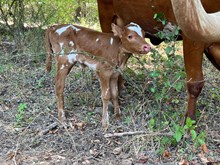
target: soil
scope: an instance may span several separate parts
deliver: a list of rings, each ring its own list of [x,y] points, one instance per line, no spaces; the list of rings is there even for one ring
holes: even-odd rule
[[[123,116],[120,121],[115,120],[112,111],[110,115],[110,124],[107,131],[103,130],[101,126],[102,105],[101,103],[99,81],[94,77],[93,73],[87,70],[83,72],[79,68],[74,67],[69,76],[66,82],[65,97],[65,103],[67,116],[67,120],[65,124],[61,123],[57,120],[56,99],[54,91],[54,75],[55,69],[50,73],[45,73],[45,57],[37,58],[27,53],[20,53],[14,50],[13,44],[2,43],[0,47],[1,54],[0,83],[0,165],[29,165],[33,164],[40,165],[79,165],[83,164],[106,165],[126,165],[169,164],[200,164],[204,163],[217,164],[220,162],[220,101],[219,87],[220,83],[220,74],[210,64],[206,64],[210,69],[204,71],[208,73],[206,86],[203,90],[201,97],[198,102],[201,115],[197,123],[198,129],[203,129],[206,133],[206,145],[208,148],[208,153],[205,152],[207,148],[194,148],[190,136],[185,136],[177,145],[167,145],[162,152],[158,152],[162,138],[167,137],[172,137],[173,133],[169,127],[160,130],[156,129],[150,129],[149,124],[149,115],[148,110],[137,112],[146,105],[142,100],[149,100],[151,99],[147,83],[153,80],[148,79],[143,82],[133,80],[137,84],[143,84],[145,96],[139,95],[128,90],[135,87],[130,84],[126,84],[127,89],[125,89],[120,97],[120,104]],[[178,95],[185,100],[186,94],[185,90]],[[113,133],[125,133],[118,137]],[[113,137],[104,137],[108,134],[113,135]],[[132,105],[139,108],[134,111]],[[180,108],[182,103],[177,103]],[[126,135],[127,132],[133,135]],[[173,112],[178,111],[178,107]]]

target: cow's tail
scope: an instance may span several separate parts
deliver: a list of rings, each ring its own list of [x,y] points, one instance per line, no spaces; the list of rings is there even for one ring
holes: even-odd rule
[[[50,30],[51,32],[51,27],[49,27],[46,31],[46,37],[45,35],[46,41],[46,56],[47,54],[46,61],[46,71],[49,72],[51,71],[52,65],[52,56],[53,52],[52,47],[49,36]]]

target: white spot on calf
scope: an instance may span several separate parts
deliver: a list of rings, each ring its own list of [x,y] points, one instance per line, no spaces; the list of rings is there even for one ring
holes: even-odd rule
[[[85,61],[84,64],[90,68],[90,69],[95,70],[96,70],[96,64],[92,64]]]
[[[61,43],[60,44],[60,48],[61,50],[64,44],[63,42]]]
[[[142,37],[144,37],[142,33],[142,30],[140,26],[139,25],[132,22],[130,24],[133,26],[129,26],[128,29],[129,29],[136,32],[136,33]]]
[[[63,119],[65,119],[65,114],[63,109],[61,109],[61,114],[62,112],[61,117]]]
[[[76,60],[77,54],[72,52],[76,52],[73,50],[72,51],[71,50],[72,54],[69,54],[68,57],[68,62],[70,63],[74,63]]]
[[[99,40],[99,38],[97,38],[96,41],[97,43]]]
[[[65,66],[63,64],[60,69],[62,69],[60,70],[64,69]]]
[[[119,114],[121,114],[121,111],[119,107]]]
[[[70,46],[74,46],[74,42],[72,41],[69,42]]]
[[[60,52],[63,56],[64,52],[63,47],[64,43],[62,43],[64,42],[60,43],[60,46],[61,52]]]
[[[70,27],[72,27],[73,30],[79,31],[80,29],[72,25],[68,25],[66,26],[58,29],[55,31],[59,34],[57,35],[60,35],[64,32]]]
[[[107,96],[109,92],[109,88],[107,88],[105,95],[106,96]]]
[[[113,38],[110,39],[110,43],[112,46],[113,42]]]
[[[107,111],[106,116],[106,122],[109,126],[110,121],[109,123],[109,115]]]

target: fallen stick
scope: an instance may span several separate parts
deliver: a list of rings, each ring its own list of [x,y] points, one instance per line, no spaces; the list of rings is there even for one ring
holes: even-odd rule
[[[38,134],[39,136],[44,135],[50,131],[51,130],[57,127],[58,125],[58,123],[52,123],[52,124],[47,127],[47,128],[43,130]]]
[[[164,133],[156,132],[158,133],[148,133],[145,131],[136,131],[134,132],[127,132],[117,133],[113,133],[105,134],[104,136],[105,138],[116,137],[120,137],[124,136],[135,135],[144,134],[144,136],[173,136],[173,133],[172,132]]]

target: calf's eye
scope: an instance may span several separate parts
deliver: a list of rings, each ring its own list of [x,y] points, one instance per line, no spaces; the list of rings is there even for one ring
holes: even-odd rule
[[[133,37],[134,36],[130,35],[129,34],[128,39],[132,39]]]

